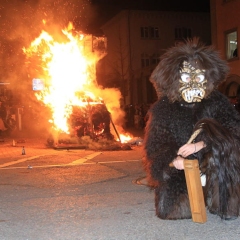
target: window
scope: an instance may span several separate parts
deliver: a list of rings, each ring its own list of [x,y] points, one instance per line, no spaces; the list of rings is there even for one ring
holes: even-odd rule
[[[180,27],[176,28],[175,29],[175,38],[176,40],[180,40],[190,38],[192,37],[192,32],[190,28]]]
[[[141,38],[159,39],[159,28],[157,27],[141,27]]]
[[[238,58],[238,53],[237,42],[238,44],[237,35],[237,30],[234,30],[226,32],[225,37],[226,35],[226,56],[227,60],[236,58],[237,56]]]
[[[159,29],[156,27],[150,27],[150,37],[153,38],[159,38]]]
[[[148,27],[141,27],[141,38],[148,38],[149,34]]]
[[[141,66],[142,68],[147,67],[150,65],[150,59],[148,55],[149,54],[141,54]]]
[[[151,56],[147,55],[149,54],[144,53],[142,54],[141,55],[141,67],[143,68],[151,66],[155,66],[154,67],[159,63],[160,59],[160,54],[154,54]]]
[[[153,54],[151,58],[151,65],[157,65],[159,63],[160,59],[160,55],[158,54]]]

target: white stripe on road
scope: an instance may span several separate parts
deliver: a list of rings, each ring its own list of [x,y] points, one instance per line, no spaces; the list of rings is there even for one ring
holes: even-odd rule
[[[138,160],[120,160],[116,161],[118,160],[114,161],[108,161],[96,162],[100,164],[111,163],[115,163],[128,162],[140,161],[140,159],[136,159]]]
[[[76,165],[81,164],[101,154],[103,152],[95,152],[95,153],[88,155],[82,158],[76,160],[68,164],[62,164],[63,166],[68,165]],[[0,168],[3,168],[13,165],[23,162],[31,160],[38,158],[42,156],[46,156],[46,154],[42,155],[38,155],[26,158],[23,158],[18,160],[5,163],[0,165]],[[60,166],[61,164],[57,165],[47,165],[50,166]],[[17,168],[16,166],[15,168]]]
[[[48,165],[32,166],[29,165],[28,167],[10,167],[0,168],[0,170],[20,169],[24,169],[43,168],[61,167],[67,167],[81,165],[89,165],[102,164],[119,163],[133,162],[137,162],[142,161],[141,159],[137,159],[135,160],[130,160],[114,161],[110,161],[94,162],[88,162],[90,163],[84,162],[79,162],[78,164],[74,163],[76,164],[68,163],[70,164],[64,164]]]
[[[86,161],[91,159],[103,153],[101,152],[95,152],[95,153],[88,155],[82,158],[76,160],[68,164],[69,165],[78,165],[86,162]]]
[[[23,158],[18,160],[5,163],[0,165],[0,168],[7,167],[8,166],[17,164],[25,161],[32,160],[36,158],[38,158],[42,156],[46,156],[44,155],[36,155],[38,156],[34,156],[27,158]]]

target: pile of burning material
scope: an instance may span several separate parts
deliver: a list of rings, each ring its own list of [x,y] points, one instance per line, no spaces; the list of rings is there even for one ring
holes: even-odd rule
[[[97,38],[75,31],[73,25],[69,24],[68,28],[63,30],[56,36],[57,42],[53,36],[43,30],[39,37],[32,41],[29,47],[23,49],[26,56],[26,63],[28,71],[28,75],[33,78],[33,89],[35,91],[35,96],[39,102],[43,103],[50,113],[48,121],[51,125],[49,132],[50,136],[47,140],[48,146],[56,148],[92,148],[99,149],[103,148],[107,149],[126,148],[123,143],[123,139],[120,139],[117,129],[113,123],[118,123],[119,129],[124,118],[123,110],[120,107],[121,94],[119,89],[104,89],[96,83],[96,64],[98,60],[105,56],[106,52],[98,49],[92,49],[93,46],[102,46],[104,42],[104,38]]]
[[[130,144],[122,142],[115,126],[112,121],[110,113],[104,103],[96,103],[89,99],[88,100],[83,108],[83,106],[72,106],[72,112],[68,120],[69,130],[70,128],[70,134],[60,133],[56,139],[50,136],[47,140],[47,145],[56,149],[68,148],[80,148],[96,150],[131,150]],[[111,127],[113,128],[118,138],[118,142],[114,138],[114,136],[111,132]]]
[[[94,140],[104,139],[113,140],[114,138],[110,131],[110,114],[105,105],[106,104],[98,104],[90,105],[92,104],[87,104],[85,108],[77,106],[73,106],[73,110],[71,115],[70,116],[69,121],[69,125],[72,130],[74,135],[80,138],[84,136],[88,136],[92,138]]]
[[[54,143],[54,142],[53,138],[51,138],[47,139],[47,146],[57,150],[66,149],[84,149],[100,151],[106,151],[127,150],[132,150],[131,144],[126,143],[122,143],[118,141],[111,140],[105,139],[103,138],[98,140],[94,140],[89,136],[84,136],[82,137],[77,139],[72,138],[72,139],[67,138],[59,139],[57,143]]]

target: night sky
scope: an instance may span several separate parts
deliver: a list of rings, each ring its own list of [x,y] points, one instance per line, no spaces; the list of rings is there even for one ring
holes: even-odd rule
[[[67,0],[0,0],[0,37],[5,35],[10,32],[28,29],[33,33],[38,32],[40,27],[42,30],[42,21],[43,19],[47,20],[48,26],[53,25],[66,26],[71,21],[80,30],[85,31],[97,29],[108,20],[123,9],[153,10],[180,11],[209,11],[210,0],[193,0],[189,1],[187,0],[183,1],[177,0]]]
[[[124,9],[147,10],[173,11],[185,11],[190,12],[188,11],[199,12],[210,12],[210,0],[186,0],[182,1],[178,0],[90,0],[91,4],[94,10],[94,16],[93,20],[88,27],[93,29],[101,26],[104,22],[108,20],[120,11]]]

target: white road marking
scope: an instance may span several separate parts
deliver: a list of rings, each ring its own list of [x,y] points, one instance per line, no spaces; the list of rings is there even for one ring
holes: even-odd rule
[[[72,163],[67,164],[63,164],[47,165],[32,166],[18,167],[8,167],[0,168],[0,170],[20,169],[27,169],[40,168],[44,168],[61,167],[68,167],[80,165],[88,165],[105,164],[116,163],[133,162],[138,162],[142,160],[140,159],[137,159],[133,160],[129,160],[115,161],[111,161],[93,162],[89,162],[89,163],[85,161],[86,162],[82,162],[80,161],[77,163],[72,164]]]
[[[23,159],[16,160],[2,164],[1,163],[0,168],[3,168],[8,166],[17,164],[23,162],[31,160],[44,156],[50,155],[50,153],[46,154],[36,155],[35,156],[27,157],[21,158]],[[57,151],[53,151],[53,153],[55,152]],[[61,152],[60,150],[59,152]],[[63,151],[62,153],[64,153]]]
[[[26,158],[23,158],[18,160],[5,163],[0,165],[0,168],[3,168],[8,166],[17,164],[25,161],[32,160],[39,157],[43,156],[47,155],[46,154],[44,155],[39,155]]]
[[[89,160],[103,153],[101,152],[95,152],[95,153],[88,155],[82,158],[76,160],[68,164],[69,165],[78,165],[84,163]]]
[[[99,164],[112,163],[116,163],[127,162],[140,161],[139,159],[135,160],[120,160],[116,161],[118,160],[114,161],[108,161],[96,162]]]
[[[31,165],[30,167],[30,165],[26,167],[27,166],[23,167],[11,167],[1,168],[0,170],[2,170],[5,169],[3,170],[9,169],[7,170],[12,169],[31,169],[29,170],[36,168],[50,168],[57,167],[55,168],[60,167],[67,167],[76,166],[76,163],[75,165],[67,164],[57,164],[53,165],[41,165],[37,166],[39,165],[33,166]],[[94,163],[83,163],[81,164],[78,165],[87,165],[96,164]]]
[[[17,160],[5,163],[0,165],[0,168],[3,168],[13,165],[23,162],[31,160],[38,158],[42,156],[47,156],[47,154],[41,154],[43,155],[38,155],[30,157],[27,157]],[[91,159],[102,153],[103,152],[95,152],[95,153],[88,155],[82,158],[76,160],[68,164],[61,164],[64,165],[76,165],[86,162],[86,161]],[[51,166],[59,166],[57,165],[48,165]],[[59,165],[61,165],[60,163]]]

